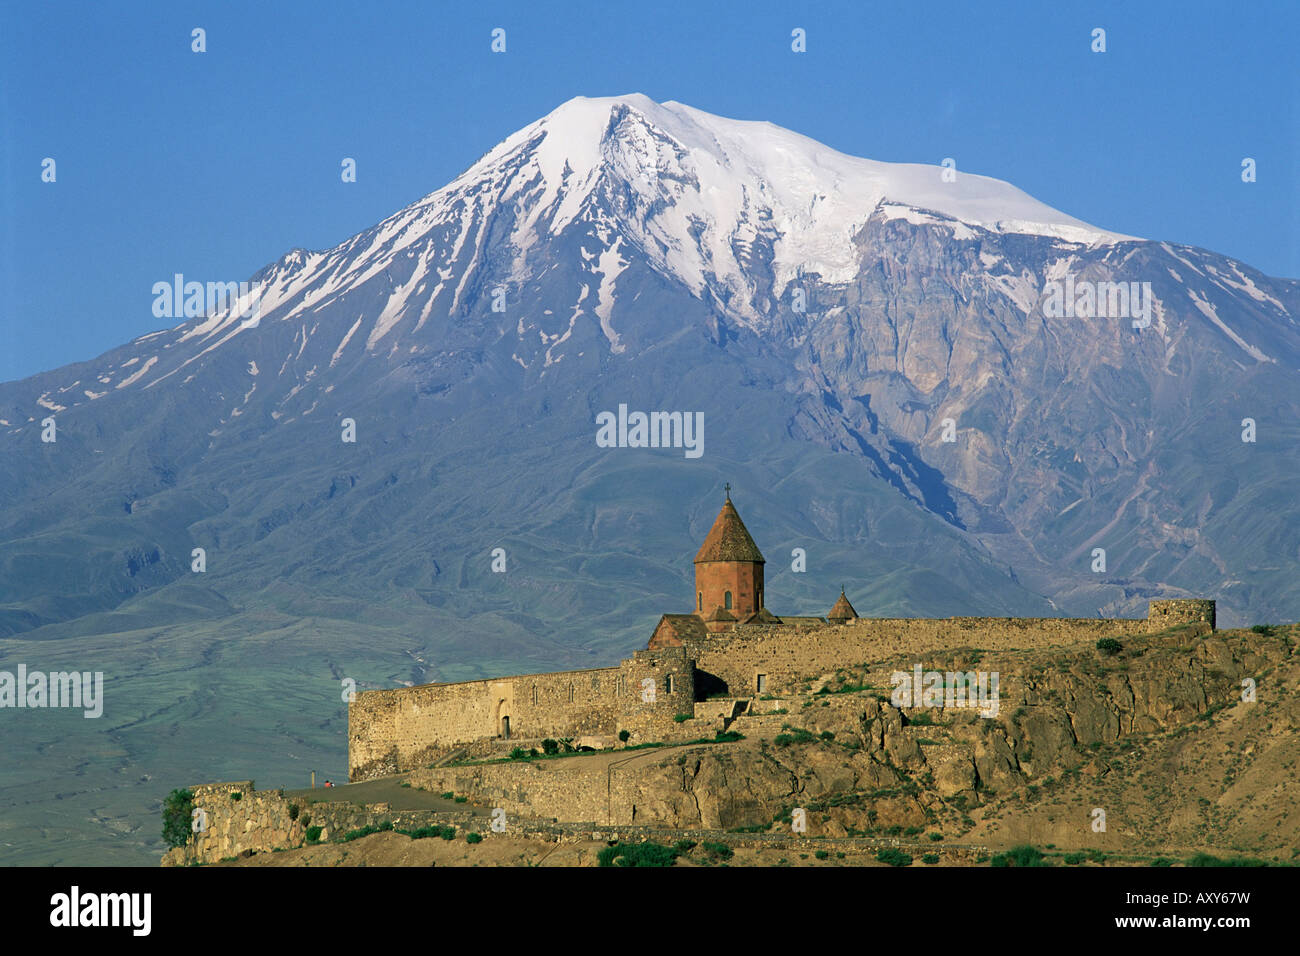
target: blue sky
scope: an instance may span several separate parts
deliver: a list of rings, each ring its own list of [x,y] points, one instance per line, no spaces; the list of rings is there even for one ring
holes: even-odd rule
[[[312,3],[6,4],[0,40],[0,381],[86,359],[169,323],[152,316],[152,284],[179,272],[198,279],[242,280],[292,247],[329,248],[446,183],[501,139],[572,97],[638,92],[732,117],[770,120],[848,153],[880,160],[934,163],[954,156],[960,170],[1001,178],[1070,215],[1117,232],[1208,247],[1275,275],[1300,277],[1300,77],[1294,50],[1300,3],[943,3],[544,3]],[[356,158],[359,181],[345,185],[339,176],[342,157]],[[1258,161],[1258,182],[1241,183],[1242,157]],[[493,27],[506,29],[506,54],[489,51]],[[191,53],[190,30],[207,31],[207,53]],[[807,30],[807,53],[790,52],[794,27]],[[57,161],[57,183],[40,182],[44,157]],[[1106,29],[1107,53],[1090,51],[1094,27]]]

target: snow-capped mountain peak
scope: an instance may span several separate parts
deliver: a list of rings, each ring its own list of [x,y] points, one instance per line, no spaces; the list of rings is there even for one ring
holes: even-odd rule
[[[656,103],[640,93],[614,97],[573,99],[506,139],[452,183],[420,204],[438,205],[491,183],[502,202],[527,203],[528,211],[516,232],[517,245],[525,251],[543,233],[555,235],[581,216],[585,204],[602,183],[616,185],[625,203],[619,226],[642,238],[652,259],[699,292],[707,282],[720,282],[741,292],[746,285],[739,256],[759,238],[771,243],[777,290],[797,272],[818,272],[827,282],[849,281],[861,265],[852,237],[879,207],[886,218],[906,218],[913,222],[951,220],[958,238],[970,238],[970,227],[1047,236],[1082,244],[1111,243],[1132,238],[1091,226],[1051,208],[1005,182],[963,172],[945,183],[941,166],[887,163],[847,156],[809,138],[769,123],[728,119],[675,102]],[[682,242],[687,235],[697,236],[694,245]]]

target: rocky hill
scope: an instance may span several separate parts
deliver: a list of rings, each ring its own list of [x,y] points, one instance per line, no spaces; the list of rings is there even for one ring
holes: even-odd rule
[[[510,858],[438,850],[440,864],[536,862],[558,842],[564,851],[552,863],[591,864],[599,847],[613,841],[735,842],[742,861],[766,865],[823,849],[834,862],[868,862],[884,847],[953,864],[985,862],[1017,845],[1032,844],[1057,862],[1148,863],[1155,859],[1188,860],[1199,854],[1293,864],[1300,842],[1296,764],[1300,757],[1300,626],[1266,633],[1244,630],[1203,634],[1194,626],[1128,639],[1113,653],[1081,647],[1067,653],[959,651],[923,662],[927,670],[996,671],[1002,676],[998,714],[989,720],[970,710],[895,707],[888,698],[893,661],[811,677],[804,693],[781,701],[757,701],[727,727],[744,740],[545,759],[480,762],[415,771],[399,778],[415,792],[458,796],[485,814],[494,807],[533,830],[491,834],[486,820],[460,826],[509,843]],[[368,860],[366,848],[348,843],[347,855],[306,850],[294,865],[351,865]],[[374,844],[386,859],[402,843],[394,834]],[[807,830],[796,837],[791,828],[796,810],[803,810]],[[1242,700],[1245,679],[1254,680],[1255,700]]]

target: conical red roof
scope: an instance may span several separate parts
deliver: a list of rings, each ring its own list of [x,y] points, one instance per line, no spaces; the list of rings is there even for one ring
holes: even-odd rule
[[[858,616],[842,589],[841,595],[827,615],[827,620],[843,620],[856,619]]]
[[[765,560],[740,518],[728,495],[725,502],[693,563],[716,562],[744,562],[764,564]]]

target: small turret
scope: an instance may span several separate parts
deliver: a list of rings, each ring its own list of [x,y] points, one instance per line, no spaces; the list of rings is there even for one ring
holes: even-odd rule
[[[859,617],[847,598],[842,587],[840,596],[826,616],[830,623],[844,624]]]

